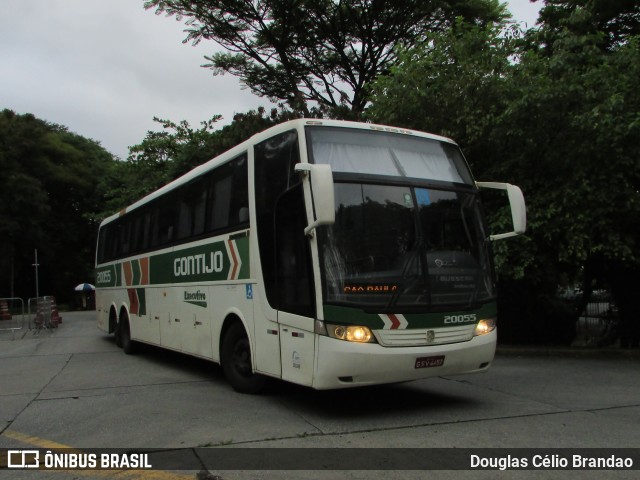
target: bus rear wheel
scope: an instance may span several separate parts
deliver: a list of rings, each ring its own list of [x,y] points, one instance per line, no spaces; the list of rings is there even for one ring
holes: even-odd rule
[[[118,325],[120,339],[123,350],[126,354],[132,354],[136,353],[136,342],[131,339],[129,319],[128,320],[128,315],[125,314],[121,320]]]
[[[257,393],[265,386],[267,379],[262,375],[253,372],[250,346],[248,337],[241,323],[237,322],[231,325],[224,336],[221,351],[221,361],[224,374],[231,386],[237,391],[241,393]]]
[[[117,320],[117,316],[115,310],[112,308],[110,312],[109,319],[109,326],[110,332],[114,332],[115,342],[117,347],[122,348],[122,343],[121,332],[119,327],[119,323]]]

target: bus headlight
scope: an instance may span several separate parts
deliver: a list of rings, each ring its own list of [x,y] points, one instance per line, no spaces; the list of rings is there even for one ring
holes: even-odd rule
[[[475,329],[474,336],[478,336],[490,333],[496,328],[496,323],[497,323],[495,318],[491,318],[489,319],[484,319],[479,321]]]
[[[351,326],[326,324],[326,330],[329,337],[352,342],[363,343],[374,343],[375,339],[370,329],[365,326]]]

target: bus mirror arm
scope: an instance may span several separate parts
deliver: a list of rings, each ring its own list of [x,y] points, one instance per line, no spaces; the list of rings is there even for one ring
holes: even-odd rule
[[[297,163],[294,168],[296,172],[300,172],[303,176],[308,178],[310,183],[311,197],[313,212],[313,219],[309,225],[304,229],[305,235],[310,236],[315,229],[321,225],[329,225],[335,223],[335,208],[333,178],[331,166],[327,164],[319,164]]]
[[[506,183],[486,182],[476,182],[477,187],[503,190],[507,192],[510,205],[514,230],[511,232],[500,234],[492,235],[488,238],[493,241],[511,237],[519,235],[525,232],[526,228],[526,208],[524,198],[521,189],[517,186]]]

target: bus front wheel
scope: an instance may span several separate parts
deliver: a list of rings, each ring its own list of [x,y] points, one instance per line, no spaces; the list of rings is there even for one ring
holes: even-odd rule
[[[231,386],[237,391],[241,393],[258,393],[264,386],[266,382],[266,377],[253,372],[251,356],[251,351],[248,337],[241,323],[237,322],[231,325],[227,331],[224,337],[221,350],[221,361],[224,374]]]

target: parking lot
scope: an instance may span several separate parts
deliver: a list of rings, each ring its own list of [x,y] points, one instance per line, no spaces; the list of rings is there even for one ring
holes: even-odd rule
[[[185,449],[218,447],[257,448],[393,448],[404,449],[427,448],[640,448],[640,359],[636,352],[503,350],[487,374],[432,379],[404,384],[358,389],[320,392],[275,381],[263,395],[239,395],[228,386],[218,365],[150,347],[135,356],[124,355],[111,338],[95,328],[94,312],[62,313],[63,322],[58,329],[36,333],[24,330],[13,338],[11,334],[0,334],[0,448],[72,448],[76,449],[141,448]],[[492,478],[502,474],[524,478],[557,478],[558,471],[491,472],[451,471],[415,471],[394,472],[349,470],[346,458],[344,470],[325,472],[280,470],[239,470],[217,471],[207,464],[208,471],[225,479],[256,478]],[[186,469],[122,474],[118,478],[195,478],[195,473]],[[69,478],[69,472],[3,472],[9,478]],[[603,478],[603,472],[562,472],[565,478]],[[109,471],[74,472],[75,478],[109,478]],[[606,478],[637,478],[637,471],[606,472]]]

